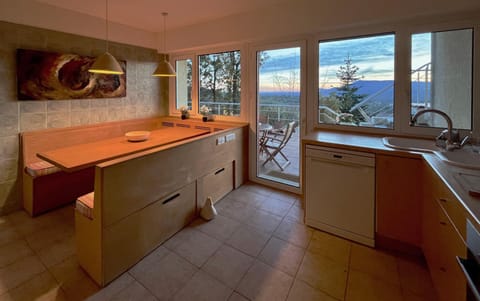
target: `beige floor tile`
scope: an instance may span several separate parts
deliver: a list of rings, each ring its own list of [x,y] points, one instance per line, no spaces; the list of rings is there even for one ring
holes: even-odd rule
[[[216,251],[220,247],[222,243],[219,241],[197,230],[193,230],[193,232],[189,235],[185,236],[184,240],[175,247],[172,251],[179,255],[198,267],[201,267]]]
[[[75,236],[70,236],[58,241],[57,241],[48,246],[45,247],[37,252],[38,255],[43,263],[48,267],[50,267],[61,262],[76,253]]]
[[[350,270],[349,275],[346,298],[345,301],[363,301],[367,300],[372,301],[383,301],[387,300],[392,301],[403,301],[403,299],[400,287],[387,282],[381,281],[378,277],[373,277],[366,273],[354,270]]]
[[[45,268],[36,255],[32,255],[18,260],[11,264],[0,269],[0,295],[15,287],[27,281],[37,275],[45,271]]]
[[[305,226],[287,218],[285,218],[278,227],[275,231],[273,235],[296,245],[303,248],[307,247],[311,239],[313,232],[312,228]]]
[[[281,191],[276,190],[272,192],[269,197],[275,199],[281,200],[290,204],[290,205],[294,205],[296,203],[300,201],[300,196],[296,194],[282,191]]]
[[[308,247],[308,251],[314,254],[318,254],[328,258],[334,261],[342,264],[347,268],[350,258],[351,246],[351,242],[328,233],[322,231],[314,230],[312,238]]]
[[[261,206],[267,197],[267,196],[249,191],[250,190],[245,190],[241,191],[235,190],[237,191],[233,191],[229,194],[228,194],[227,198],[235,202],[240,202],[249,205],[249,206],[257,208]]]
[[[66,295],[68,300],[83,300],[93,295],[101,289],[81,268],[78,264],[76,256],[71,256],[60,262],[50,267],[49,270],[53,275],[62,288]]]
[[[274,237],[272,237],[262,251],[258,257],[258,259],[286,273],[291,276],[295,276],[304,256],[305,249],[301,248],[297,246],[282,240]]]
[[[344,264],[339,263],[319,254],[314,254],[307,251],[297,274],[297,278],[305,282],[311,286],[328,294],[340,300],[343,300],[347,281],[347,270]]]
[[[14,241],[0,247],[0,269],[8,265],[13,263],[18,260],[27,256],[34,254],[32,250],[28,245],[25,240],[21,239]]]
[[[1,217],[0,218],[0,247],[4,245],[19,239],[22,238],[16,230],[12,223],[8,218],[7,216],[3,216]]]
[[[336,301],[338,300],[328,295],[323,292],[312,287],[300,280],[296,279],[290,291],[288,296],[287,301]]]
[[[351,254],[350,268],[364,272],[385,281],[399,286],[400,284],[397,262],[395,256],[389,254],[383,251],[354,243],[352,243]]]
[[[131,272],[135,279],[139,282],[151,292],[160,300],[168,300],[186,284],[194,275],[198,270],[194,265],[172,252],[159,261],[152,264],[150,269],[143,271],[139,274]]]
[[[286,216],[287,218],[292,220],[301,224],[304,224],[304,211],[301,207],[297,206],[296,207],[295,204],[290,208]]]
[[[123,290],[121,291],[110,299],[104,299],[105,301],[108,300],[115,301],[134,300],[151,301],[155,301],[157,300],[153,294],[151,293],[143,286],[136,281],[135,281],[130,284]]]
[[[140,274],[145,271],[149,269],[152,265],[159,261],[169,254],[170,252],[168,249],[163,246],[159,246],[130,269],[130,272],[136,274]]]
[[[270,196],[273,192],[278,191],[274,189],[269,187],[258,184],[248,184],[250,185],[246,185],[246,189],[250,192],[264,196]]]
[[[46,247],[48,247],[55,243],[75,234],[75,229],[71,226],[67,226],[66,224],[59,227],[58,225],[54,225],[43,228],[30,234],[25,236],[25,238],[30,246],[33,250],[38,251]]]
[[[229,298],[228,301],[248,301],[250,300],[245,297],[241,295],[237,292],[233,292]]]
[[[186,300],[207,301],[226,300],[232,294],[232,290],[223,284],[206,273],[200,270],[195,275],[173,298],[172,300],[176,300],[181,301]]]
[[[67,300],[65,295],[60,286],[49,272],[47,271],[41,273],[36,276],[13,289],[9,291],[5,294],[0,296],[0,300],[5,301],[9,300],[16,301],[28,301],[32,300],[41,301],[48,301],[52,300],[59,301]]]
[[[399,270],[400,280],[401,286],[404,292],[410,292],[415,295],[427,298],[429,298],[436,295],[430,275],[428,268],[425,263],[417,259],[411,259],[396,257]]]
[[[252,300],[285,300],[289,291],[291,285],[293,281],[293,278],[286,274],[259,261],[256,261],[241,281],[236,290],[241,294]]]
[[[257,229],[243,225],[238,228],[226,242],[229,245],[251,256],[256,257],[261,251],[266,244],[270,236],[268,233],[262,232]]]
[[[262,231],[269,233],[273,233],[282,221],[282,218],[262,210],[257,210],[251,214],[248,219],[245,220],[244,223],[249,226],[254,227]]]
[[[20,235],[25,236],[29,235],[42,229],[53,225],[58,224],[58,220],[54,218],[47,214],[41,215],[37,217],[33,218],[28,215],[25,211],[19,210],[7,216],[10,221]]]
[[[264,200],[259,208],[265,211],[283,218],[288,212],[292,206],[292,202],[285,201],[281,199],[278,199],[269,197]]]
[[[198,231],[193,228],[194,227],[185,227],[180,231],[163,243],[162,246],[168,249],[169,250],[173,250],[176,248],[187,239],[192,236]]]
[[[101,301],[110,300],[117,296],[124,290],[128,287],[133,283],[137,281],[128,273],[123,273],[122,275],[113,281],[105,287],[85,300],[90,301]]]
[[[227,245],[222,245],[218,250],[207,262],[202,268],[202,269],[213,277],[225,284],[231,288],[235,288],[238,283],[250,267],[254,260],[255,259]]]
[[[243,202],[235,201],[229,198],[225,198],[215,205],[218,213],[221,215],[226,216],[240,222],[244,222],[258,209],[253,206]]]
[[[204,219],[199,218],[193,221],[190,226],[197,230],[198,230],[222,242],[228,239],[240,225],[240,222],[225,216],[218,215],[212,220],[208,221],[202,220]]]

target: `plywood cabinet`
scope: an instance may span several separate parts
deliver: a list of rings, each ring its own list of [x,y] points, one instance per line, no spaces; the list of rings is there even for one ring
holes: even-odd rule
[[[466,218],[461,210],[459,202],[432,170],[429,166],[424,166],[424,180],[423,219],[422,228],[423,238],[422,245],[423,251],[429,267],[433,282],[438,294],[440,300],[466,300],[466,283],[465,278],[458,265],[455,256],[466,257],[466,247],[464,241],[466,225]]]
[[[207,174],[197,180],[197,205],[198,209],[202,208],[207,198],[211,197],[214,204],[229,192],[233,190],[234,186],[234,162],[229,162],[225,165],[217,168],[211,171]]]
[[[409,246],[420,248],[421,242],[421,214],[422,184],[421,171],[422,163],[421,159],[377,154],[376,159],[376,230],[380,243],[382,238],[403,243]]]

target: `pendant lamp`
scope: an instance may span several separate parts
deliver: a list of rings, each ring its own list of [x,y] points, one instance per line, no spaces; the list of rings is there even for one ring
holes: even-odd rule
[[[152,76],[161,77],[171,77],[176,76],[175,70],[172,66],[168,61],[168,55],[164,53],[160,54],[160,60],[158,65]],[[163,53],[166,49],[166,18],[168,15],[167,11],[162,13],[164,23],[163,26],[163,39],[164,37],[163,45],[164,49]]]
[[[108,51],[108,0],[105,1],[106,5],[106,52],[98,57],[92,65],[88,71],[92,73],[107,74],[124,74],[123,70],[118,62]]]

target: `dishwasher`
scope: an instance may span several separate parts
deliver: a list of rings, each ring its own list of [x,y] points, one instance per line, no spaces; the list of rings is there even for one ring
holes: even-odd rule
[[[306,167],[305,178],[305,201],[306,205],[305,214],[306,224],[313,227],[369,246],[374,247],[375,215],[375,154],[307,145],[305,156]]]

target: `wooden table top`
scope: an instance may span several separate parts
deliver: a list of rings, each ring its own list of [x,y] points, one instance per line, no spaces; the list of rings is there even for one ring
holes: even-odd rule
[[[148,140],[137,142],[130,142],[123,136],[102,140],[95,142],[75,145],[44,152],[38,153],[37,156],[46,161],[57,166],[63,170],[70,172],[88,167],[93,166],[99,163],[123,156],[135,153],[167,144],[176,142],[209,133],[209,131],[196,129],[176,127],[165,127],[160,129],[152,131]]]

